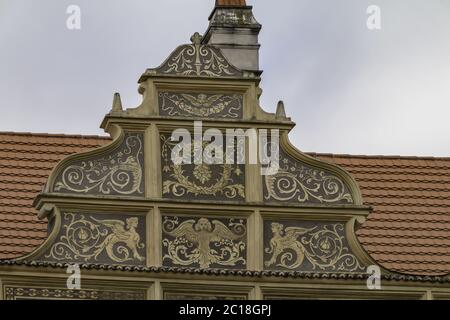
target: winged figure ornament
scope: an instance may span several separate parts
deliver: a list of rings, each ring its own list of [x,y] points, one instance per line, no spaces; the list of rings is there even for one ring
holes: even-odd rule
[[[274,222],[270,224],[272,235],[268,246],[264,252],[271,256],[265,262],[265,267],[279,267],[291,270],[316,270],[316,268],[325,271],[334,271],[338,270],[351,272],[358,271],[364,271],[364,267],[357,258],[351,251],[345,239],[345,225],[340,223],[334,224],[318,224],[312,228],[305,228],[296,226],[286,227],[283,224]]]
[[[138,219],[134,217],[126,219],[126,226],[123,221],[117,220],[100,220],[92,219],[100,224],[108,228],[112,231],[104,240],[104,241],[95,248],[99,251],[107,250],[106,251],[109,257],[116,262],[124,262],[135,259],[142,261],[146,259],[139,254],[138,249],[144,249],[144,244],[140,242],[140,236],[136,230],[138,226]],[[121,243],[126,246],[117,248],[117,251],[125,256],[124,258],[118,257],[115,252],[115,245]],[[131,251],[132,257],[128,256]]]
[[[183,97],[196,107],[209,107],[221,98],[224,96],[222,95],[214,95],[210,97],[209,97],[205,94],[200,94],[196,97],[188,94],[182,94]]]
[[[242,111],[242,95],[236,94],[208,94],[202,93],[198,94],[163,92],[159,93],[160,99],[160,107],[163,115],[172,116],[185,116],[206,117],[232,118],[236,119],[239,118]]]
[[[182,222],[179,226],[175,227],[175,221],[171,220],[166,220],[164,227],[165,238],[164,242],[169,252],[163,257],[177,264],[184,265],[199,264],[201,268],[209,268],[212,264],[227,265],[233,266],[240,262],[245,262],[245,258],[243,258],[241,253],[245,248],[245,244],[242,240],[246,234],[245,226],[241,223],[234,224],[232,228],[238,232],[234,232],[222,222],[217,220],[210,221],[205,218],[201,218],[197,221],[193,219]],[[175,238],[175,241],[170,241],[167,236]]]
[[[94,215],[73,213],[66,212],[63,216],[63,225],[62,230],[56,242],[51,248],[46,257],[59,261],[74,261],[97,262],[101,258],[107,259],[114,263],[129,264],[141,264],[146,259],[140,253],[144,250],[145,246],[138,231],[139,225],[139,217],[128,217],[124,222],[123,220],[99,219],[98,215]]]
[[[272,223],[271,227],[273,235],[272,239],[270,241],[270,248],[265,249],[266,253],[272,254],[271,259],[265,262],[266,267],[269,267],[273,265],[277,262],[279,256],[288,249],[294,250],[297,258],[294,264],[290,266],[293,270],[294,269],[302,265],[305,257],[305,249],[301,242],[297,240],[299,237],[304,235],[314,230],[315,229],[309,229],[298,227],[289,227],[284,230],[284,225],[277,223]]]

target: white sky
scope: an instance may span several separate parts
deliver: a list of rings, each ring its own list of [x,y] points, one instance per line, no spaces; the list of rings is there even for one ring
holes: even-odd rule
[[[285,100],[287,112],[297,124],[290,138],[301,150],[332,153],[450,156],[450,0],[249,0],[257,19],[263,26],[261,37],[261,67],[264,71],[262,87],[264,91],[262,101],[264,110],[274,113],[278,99]],[[141,100],[137,92],[137,79],[146,68],[158,66],[177,45],[188,42],[194,31],[205,32],[214,0],[38,0],[0,0],[0,131],[94,134],[103,134],[98,125],[110,108],[114,91],[121,93],[125,107],[136,107]],[[72,32],[66,28],[66,9],[70,4],[80,5],[82,12],[82,30]],[[370,32],[366,26],[368,5],[380,5],[382,16],[382,30]]]

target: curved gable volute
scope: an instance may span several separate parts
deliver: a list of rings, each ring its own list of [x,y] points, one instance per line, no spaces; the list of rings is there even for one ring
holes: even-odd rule
[[[287,131],[281,137],[279,162],[280,168],[277,174],[263,177],[264,193],[264,201],[271,203],[278,203],[300,205],[363,205],[360,189],[353,177],[346,171],[336,165],[325,162],[311,157],[297,149],[294,145],[290,143]]]

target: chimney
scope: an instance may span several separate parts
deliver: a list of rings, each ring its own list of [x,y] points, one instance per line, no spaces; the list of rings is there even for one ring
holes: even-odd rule
[[[216,0],[215,8],[209,18],[210,23],[207,31],[201,43],[212,45],[221,49],[223,53],[234,66],[242,70],[260,72],[259,65],[259,51],[260,45],[258,42],[258,36],[262,27],[255,18],[252,11],[252,6],[247,6],[246,0]]]

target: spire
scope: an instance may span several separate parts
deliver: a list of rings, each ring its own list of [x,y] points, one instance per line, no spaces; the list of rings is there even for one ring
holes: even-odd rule
[[[119,93],[115,93],[114,95],[112,111],[115,112],[119,112],[123,111],[122,103],[120,94]]]
[[[276,118],[279,119],[285,119],[286,117],[285,106],[283,101],[279,101],[277,107],[276,114]]]
[[[252,7],[247,5],[245,0],[216,0],[214,9],[209,19],[210,23],[207,31],[201,43],[212,45],[221,49],[223,53],[232,64],[239,69],[248,71],[259,72],[259,47],[258,38],[261,26],[255,18],[252,11]]]

